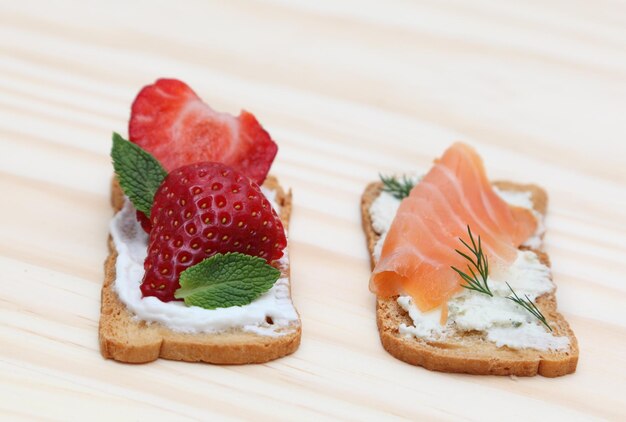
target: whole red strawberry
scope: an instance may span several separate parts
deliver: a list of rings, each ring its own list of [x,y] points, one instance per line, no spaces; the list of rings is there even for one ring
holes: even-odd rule
[[[138,145],[158,159],[167,171],[171,171],[179,167],[196,162],[208,161],[224,163],[247,176],[257,183],[262,185],[279,148],[251,113],[242,111],[238,117],[215,111],[202,101],[191,88],[181,81],[173,79],[159,79],[154,84],[144,87],[137,96],[132,106],[129,128],[130,141]]]
[[[284,229],[280,219],[256,183],[228,166],[220,163],[202,162],[181,167],[168,174],[155,194],[150,217],[152,228],[149,238],[148,253],[144,263],[145,273],[141,287],[144,296],[155,296],[164,302],[174,300],[174,293],[179,287],[179,276],[182,271],[217,253],[238,252],[263,258],[270,262],[281,257],[286,244]]]

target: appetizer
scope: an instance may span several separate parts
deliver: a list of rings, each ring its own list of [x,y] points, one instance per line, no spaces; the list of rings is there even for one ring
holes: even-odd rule
[[[423,177],[384,177],[367,187],[362,198],[362,218],[371,258],[372,272],[369,289],[377,296],[377,322],[382,345],[390,354],[403,361],[437,371],[482,374],[554,377],[575,372],[578,358],[577,340],[565,319],[557,310],[554,284],[548,256],[541,250],[547,201],[546,192],[538,186],[504,182],[491,183],[488,179],[481,158],[473,148],[463,143],[454,143]]]
[[[111,201],[115,214],[110,224],[109,255],[106,261],[99,329],[100,348],[103,357],[125,362],[148,362],[159,358],[225,364],[261,363],[292,353],[299,347],[301,332],[300,320],[290,296],[290,271],[286,236],[291,210],[291,197],[268,172],[279,148],[251,113],[244,111],[237,117],[211,110],[184,82],[172,79],[160,79],[140,91],[132,106],[129,128],[129,141],[114,133],[111,153],[115,175],[112,182]]]

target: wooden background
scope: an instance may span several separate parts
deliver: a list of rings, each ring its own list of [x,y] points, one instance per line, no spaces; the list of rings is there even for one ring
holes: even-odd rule
[[[626,124],[626,5],[612,0],[448,1],[184,1],[0,1],[0,199],[0,410],[6,420],[26,418],[131,420],[232,418],[290,420],[470,419],[474,420],[626,418]],[[304,332],[301,348],[294,355],[265,365],[225,367],[162,361],[136,367],[102,360],[97,345],[97,328],[110,208],[108,202],[110,132],[125,133],[130,104],[140,87],[164,75],[186,80],[213,108],[236,113],[243,107],[252,110],[281,146],[272,172],[295,191],[291,238],[294,300],[302,316]],[[421,171],[456,138],[472,142],[482,153],[492,177],[544,184],[551,197],[546,248],[552,257],[560,306],[579,337],[581,356],[577,374],[557,379],[462,376],[434,373],[393,360],[380,346],[374,320],[374,298],[367,290],[369,266],[358,210],[360,192],[380,171]]]

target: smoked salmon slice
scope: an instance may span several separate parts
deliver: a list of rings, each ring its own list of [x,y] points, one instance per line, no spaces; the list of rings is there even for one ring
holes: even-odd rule
[[[381,254],[370,279],[370,290],[380,297],[389,297],[399,295],[409,295],[421,311],[426,311],[439,307],[460,289],[463,282],[459,275],[452,270],[451,266],[464,269],[467,263],[455,250],[460,247],[459,237],[469,242],[468,225],[476,237],[480,236],[482,244],[489,261],[492,275],[506,268],[515,260],[519,246],[537,230],[537,221],[531,212],[510,206],[496,193],[487,177],[481,158],[473,148],[463,143],[455,143],[436,161],[433,167],[402,201],[384,241]]]

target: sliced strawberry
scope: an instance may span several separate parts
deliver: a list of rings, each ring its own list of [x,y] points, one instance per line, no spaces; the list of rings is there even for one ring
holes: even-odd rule
[[[286,245],[286,239],[282,222],[257,184],[231,168],[220,163],[201,162],[179,168],[169,174],[156,192],[150,218],[152,226],[149,237],[148,254],[144,262],[145,274],[140,288],[144,296],[155,296],[163,301],[172,301],[179,286],[179,274],[186,269],[217,253],[238,252],[263,258],[269,262],[280,258]]]
[[[184,165],[203,161],[220,162],[226,164],[260,184],[264,181],[277,152],[278,147],[252,114],[242,111],[238,117],[214,111],[197,96],[194,91],[183,82],[173,79],[159,79],[154,84],[144,87],[133,102],[129,127],[129,139],[152,154],[160,161],[168,172]]]

